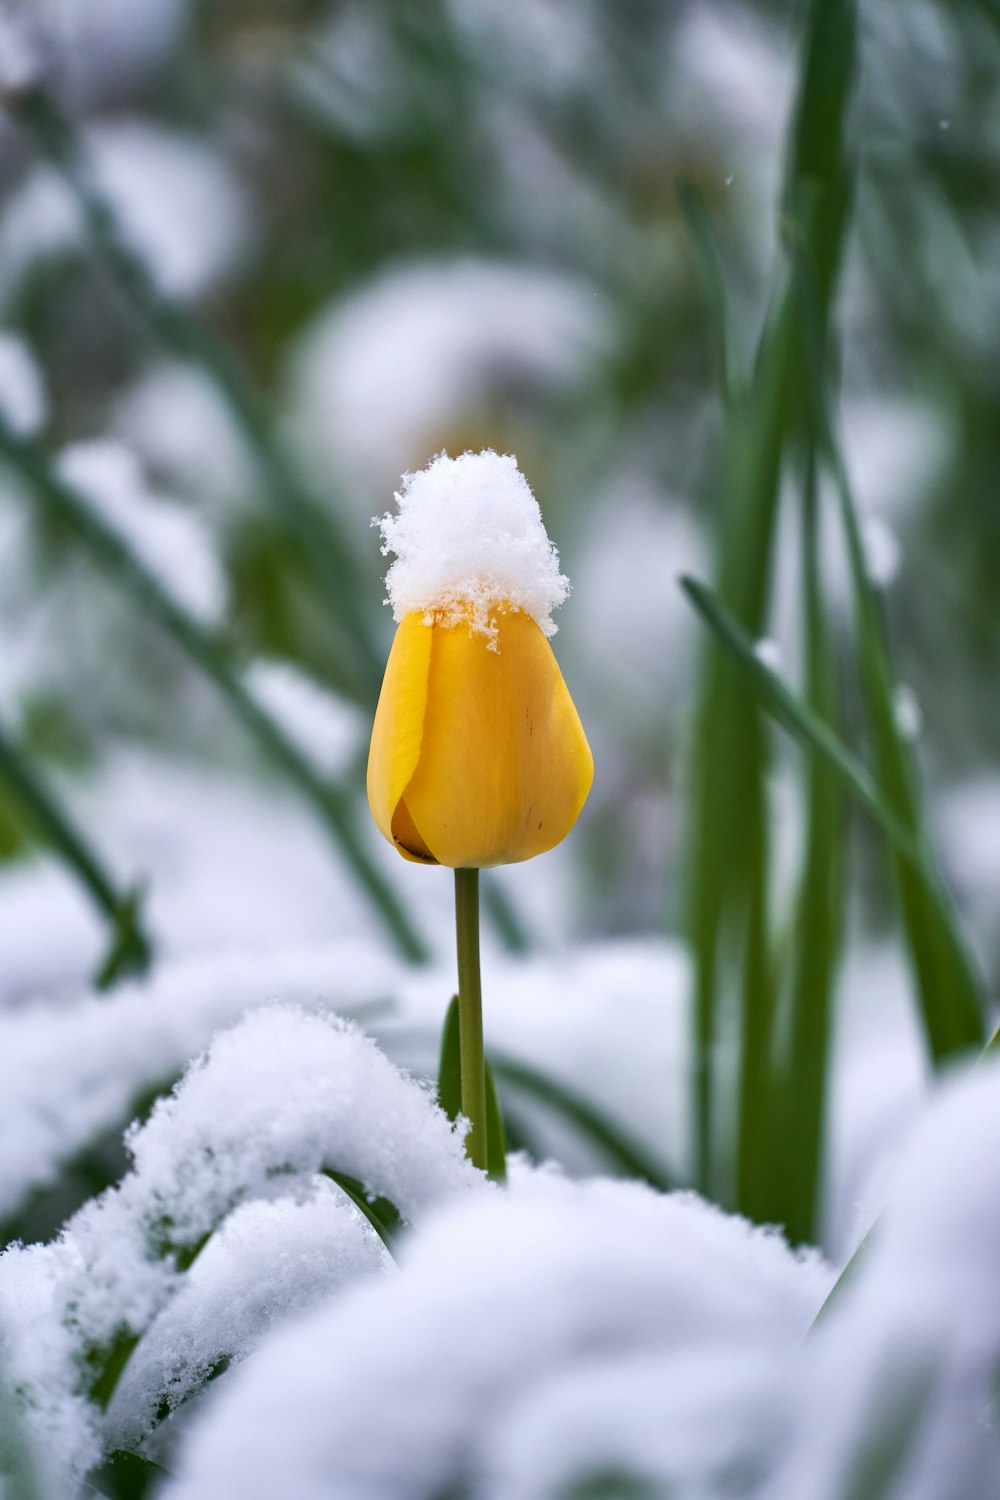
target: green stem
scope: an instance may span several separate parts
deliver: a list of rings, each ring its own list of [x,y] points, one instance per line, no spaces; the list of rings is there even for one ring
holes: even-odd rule
[[[487,1118],[487,1098],[483,1032],[479,937],[479,869],[455,869],[456,935],[457,939],[461,1072],[461,1108],[471,1126],[466,1143],[467,1154],[475,1166],[486,1170],[488,1163]]]

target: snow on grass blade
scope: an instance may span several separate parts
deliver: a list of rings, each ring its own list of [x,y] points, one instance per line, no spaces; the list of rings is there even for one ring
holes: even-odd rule
[[[17,96],[15,115],[68,186],[80,208],[96,251],[114,275],[115,284],[141,314],[164,346],[175,355],[200,367],[224,399],[261,473],[266,494],[322,592],[325,603],[339,617],[358,653],[358,661],[342,664],[362,701],[371,699],[380,676],[380,660],[358,591],[358,574],[346,542],[337,532],[331,509],[316,502],[306,490],[276,437],[269,416],[236,358],[211,332],[158,285],[154,272],[121,226],[75,126],[41,82]]]
[[[292,1008],[268,1007],[217,1038],[206,1055],[127,1139],[134,1167],[119,1186],[79,1210],[55,1245],[8,1249],[0,1258],[0,1309],[8,1334],[10,1361],[28,1434],[59,1429],[66,1439],[52,1458],[65,1483],[93,1466],[109,1447],[129,1446],[150,1427],[161,1400],[189,1393],[222,1356],[242,1355],[260,1334],[275,1307],[289,1315],[336,1284],[348,1262],[353,1274],[383,1263],[384,1252],[370,1226],[324,1176],[332,1172],[359,1184],[367,1199],[388,1199],[408,1222],[419,1221],[433,1203],[458,1193],[490,1190],[465,1159],[461,1139],[421,1086],[399,1073],[370,1040],[349,1024]],[[343,1241],[339,1253],[323,1257],[304,1277],[301,1258],[283,1261],[281,1248],[298,1235],[318,1246]],[[193,1340],[195,1348],[184,1379],[162,1385]],[[341,1240],[330,1240],[333,1222],[343,1225]]]
[[[74,487],[61,478],[39,446],[17,438],[0,420],[0,458],[25,480],[46,508],[65,524],[102,566],[108,568],[146,616],[155,620],[218,691],[236,717],[269,757],[288,777],[318,813],[401,952],[413,961],[424,961],[427,950],[396,893],[373,858],[359,830],[353,804],[343,789],[318,776],[310,760],[247,688],[239,674],[232,669],[216,637],[185,611],[123,539]]]
[[[111,932],[108,951],[94,980],[99,988],[107,988],[126,975],[146,972],[151,959],[151,947],[142,927],[140,913],[141,893],[139,889],[120,890],[98,855],[51,791],[46,787],[19,753],[0,724],[0,783],[6,783],[32,826],[54,852],[78,878],[108,922]]]
[[[107,1161],[88,1162],[88,1152],[119,1139],[129,1122],[146,1114],[159,1094],[169,1091],[186,1065],[206,1047],[216,1031],[280,996],[283,1000],[365,1021],[386,1008],[400,978],[400,966],[381,951],[348,941],[272,954],[226,953],[162,963],[150,979],[123,984],[111,997],[98,999],[87,993],[73,995],[71,1004],[38,1002],[5,1017],[5,1043],[0,1063],[0,1225],[4,1240],[49,1238],[79,1201],[107,1185]],[[75,1181],[74,1163],[81,1169],[81,1181]]]
[[[972,1030],[971,1012],[960,1008],[956,1019],[950,1001],[979,994],[977,983],[953,916],[950,900],[932,865],[926,844],[899,814],[880,785],[826,723],[800,701],[760,657],[746,633],[713,592],[693,579],[683,578],[680,583],[696,608],[744,671],[761,704],[787,731],[813,752],[821,755],[885,832],[919,899],[941,967],[939,974],[944,990],[924,999],[925,1030],[932,1055],[941,1061],[936,1042],[945,1024],[955,1039],[950,1052],[964,1051],[983,1041],[985,1006],[976,1009],[976,1034]],[[932,1033],[927,1011],[928,1003],[933,1007],[938,1029]],[[955,970],[943,967],[948,958]],[[967,1029],[957,1031],[961,1019]]]

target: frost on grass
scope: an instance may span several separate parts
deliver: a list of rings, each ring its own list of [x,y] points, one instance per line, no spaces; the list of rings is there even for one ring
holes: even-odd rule
[[[78,1211],[53,1247],[10,1248],[0,1259],[0,1310],[26,1429],[35,1441],[47,1443],[53,1468],[67,1482],[83,1473],[105,1442],[94,1384],[119,1349],[158,1327],[130,1387],[124,1387],[114,1420],[131,1431],[148,1425],[157,1367],[167,1385],[158,1393],[168,1402],[187,1393],[205,1362],[245,1354],[271,1315],[299,1310],[354,1270],[381,1266],[381,1254],[349,1214],[333,1231],[346,1253],[343,1262],[315,1252],[323,1224],[333,1230],[331,1202],[317,1186],[327,1168],[343,1172],[377,1195],[389,1197],[410,1222],[452,1193],[486,1188],[465,1158],[461,1139],[424,1090],[396,1070],[370,1040],[344,1022],[277,1007],[256,1013],[217,1039],[206,1056],[128,1141],[135,1167],[122,1183]],[[198,1328],[187,1344],[192,1361],[178,1365],[178,1332],[185,1307]],[[286,1233],[299,1252],[283,1270],[275,1245]],[[200,1276],[188,1282],[182,1268],[201,1252],[208,1256]],[[202,1247],[230,1214],[240,1209],[211,1253]],[[174,1323],[165,1314],[181,1295],[182,1300]],[[277,1206],[301,1205],[299,1219]]]
[[[243,679],[251,695],[280,725],[287,736],[320,777],[335,778],[343,775],[360,748],[368,727],[359,711],[290,662],[263,659],[253,662]]]
[[[0,420],[18,437],[30,437],[37,433],[45,421],[47,409],[46,393],[40,370],[26,341],[18,335],[10,332],[0,332]]]
[[[453,459],[442,453],[423,471],[406,475],[397,496],[398,514],[387,513],[377,522],[383,538],[383,553],[396,555],[385,581],[396,621],[413,611],[434,615],[449,624],[469,616],[474,629],[495,637],[494,613],[506,603],[531,615],[547,636],[556,633],[551,612],[568,596],[568,580],[559,571],[558,553],[546,534],[539,507],[513,456],[487,451]]]
[[[888,1198],[857,1278],[809,1343],[802,1379],[796,1382],[795,1440],[770,1500],[835,1500],[852,1491],[863,1465],[898,1441],[898,1468],[891,1493],[912,1500],[977,1500],[1000,1493],[1000,1299],[997,1295],[997,1266],[1000,1261],[1000,1061],[990,1061],[947,1086],[916,1129],[892,1176]]]
[[[226,584],[219,560],[206,529],[197,516],[151,491],[135,458],[118,444],[97,441],[70,445],[59,458],[59,473],[86,501],[105,523],[118,533],[174,600],[205,624],[217,624],[225,608]]]
[[[768,1454],[777,1434],[766,1408],[768,1385],[802,1338],[831,1278],[817,1260],[793,1256],[780,1239],[715,1210],[691,1195],[661,1196],[639,1186],[597,1181],[575,1186],[549,1174],[520,1174],[510,1194],[487,1195],[442,1211],[406,1247],[398,1277],[354,1288],[342,1301],[263,1346],[209,1410],[190,1440],[170,1500],[198,1500],[235,1487],[245,1500],[293,1491],[302,1500],[413,1500],[465,1488],[510,1500],[537,1493],[529,1476],[544,1451],[546,1473],[558,1461],[561,1478],[574,1479],[620,1455],[619,1422],[636,1423],[625,1411],[642,1367],[658,1396],[660,1421],[689,1431],[677,1454],[648,1434],[638,1457],[643,1467],[663,1463],[685,1493],[712,1493],[709,1482],[728,1467]],[[619,1401],[598,1429],[569,1428],[560,1391],[579,1392],[582,1372],[591,1374],[586,1400]],[[532,1409],[550,1419],[530,1427]]]

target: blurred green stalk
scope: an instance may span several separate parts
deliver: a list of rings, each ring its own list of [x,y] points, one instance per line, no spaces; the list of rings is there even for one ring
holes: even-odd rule
[[[711,646],[704,666],[701,701],[691,758],[692,780],[688,870],[688,928],[695,966],[693,1120],[694,1178],[701,1191],[733,1197],[732,1176],[735,1168],[737,1203],[757,1183],[769,1128],[774,981],[767,955],[766,751],[758,709],[732,662]],[[734,394],[729,404],[717,581],[719,593],[754,640],[764,632],[769,611],[771,556],[783,456],[789,441],[801,431],[803,363],[801,317],[794,282],[781,266],[748,390]],[[848,194],[842,135],[854,72],[856,19],[854,0],[812,0],[805,44],[802,80],[792,128],[784,198],[784,224],[800,238],[813,264],[823,327],[829,317],[844,231]],[[743,967],[744,978],[740,1027],[741,1059],[736,1151],[717,1147],[719,1040],[727,975]]]
[[[124,541],[72,487],[59,477],[39,445],[16,437],[0,421],[0,458],[25,480],[47,509],[67,527],[100,563],[110,570],[147,616],[154,618],[227,702],[231,710],[274,763],[281,768],[318,813],[403,956],[418,963],[427,960],[428,951],[394,889],[374,861],[358,829],[350,799],[341,789],[324,781],[268,712],[253,698],[227,660],[217,641],[172,598]]]
[[[142,929],[139,912],[141,897],[138,887],[120,891],[100,858],[55,796],[35,774],[4,729],[0,725],[0,785],[5,784],[32,827],[84,886],[97,908],[107,920],[111,933],[108,951],[95,977],[97,988],[108,988],[121,978],[147,971],[152,957],[150,944]]]

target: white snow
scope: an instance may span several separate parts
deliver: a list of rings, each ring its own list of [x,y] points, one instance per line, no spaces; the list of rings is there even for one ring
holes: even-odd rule
[[[317,487],[329,482],[330,473],[341,478],[345,500],[366,508],[379,503],[401,471],[420,465],[459,432],[499,408],[508,412],[527,402],[535,405],[574,386],[611,343],[611,319],[606,303],[594,285],[535,264],[465,257],[451,260],[411,261],[383,272],[322,312],[297,345],[289,370],[289,401],[292,428],[311,464]]]
[[[26,7],[13,7],[9,6],[0,15],[0,106],[5,95],[10,96],[31,88],[37,83],[43,71],[44,65],[36,17],[31,17]]]
[[[325,1201],[315,1197],[317,1178],[328,1168],[349,1174],[374,1195],[388,1195],[408,1221],[422,1218],[434,1202],[457,1193],[494,1191],[465,1158],[462,1139],[424,1090],[396,1070],[367,1037],[338,1019],[275,1006],[254,1013],[232,1032],[222,1033],[169,1098],[160,1100],[146,1123],[127,1137],[134,1168],[121,1184],[87,1203],[69,1222],[57,1243],[44,1249],[11,1247],[0,1256],[0,1309],[7,1308],[8,1350],[26,1430],[35,1441],[48,1441],[53,1467],[63,1475],[63,1494],[93,1460],[98,1411],[83,1398],[95,1372],[124,1335],[140,1338],[188,1283],[175,1255],[191,1255],[241,1205],[289,1199],[314,1207],[300,1221],[299,1275],[272,1263],[264,1287],[241,1279],[259,1267],[263,1246],[245,1244],[248,1229],[271,1233],[275,1220],[259,1208],[237,1223],[187,1295],[202,1306],[205,1357],[212,1357],[212,1318],[219,1341],[222,1321],[248,1346],[267,1320],[268,1305],[289,1311],[315,1299],[318,1278],[336,1281],[341,1273],[315,1261],[316,1215],[326,1215]],[[344,1273],[381,1267],[382,1254],[359,1240],[352,1217],[339,1233],[347,1256]],[[150,1363],[140,1364],[131,1401],[125,1392],[119,1413],[122,1422],[144,1422],[152,1402]],[[40,1328],[35,1342],[30,1338],[29,1316]],[[169,1319],[161,1350],[170,1346]]]
[[[865,566],[869,579],[879,588],[886,588],[894,581],[899,569],[900,551],[897,539],[883,518],[877,515],[869,515],[862,521],[861,532]]]
[[[390,1256],[370,1224],[331,1182],[320,1179],[302,1199],[248,1202],[233,1212],[204,1248],[186,1275],[182,1287],[152,1325],[128,1365],[108,1413],[105,1444],[133,1449],[147,1437],[156,1422],[161,1402],[174,1410],[195,1393],[221,1361],[237,1363],[248,1355],[270,1328],[311,1306],[348,1281],[391,1268]]]
[[[120,219],[124,232],[147,259],[160,286],[178,297],[197,298],[240,267],[251,246],[248,202],[226,161],[204,142],[137,119],[120,119],[91,127],[85,132],[97,176]],[[39,165],[9,200],[0,219],[0,300],[11,297],[24,276],[39,258],[65,255],[85,242],[83,225],[69,189],[50,167]]]
[[[321,777],[334,779],[343,775],[360,750],[369,728],[367,721],[356,706],[339,697],[291,662],[260,659],[252,663],[244,675],[244,682],[251,695],[280,725],[286,734]]]
[[[41,372],[26,340],[19,335],[8,331],[0,331],[0,418],[17,437],[30,437],[36,434],[45,422],[47,411],[47,399]]]
[[[112,436],[139,455],[149,470],[172,491],[177,491],[202,504],[215,501],[229,509],[246,507],[259,491],[255,470],[229,411],[217,388],[196,367],[176,362],[156,362],[114,404],[110,423]]]
[[[488,451],[451,458],[442,453],[424,470],[404,476],[402,488],[395,496],[399,513],[385,515],[377,522],[383,539],[383,553],[396,555],[385,580],[395,620],[400,621],[409,612],[420,612],[453,623],[468,616],[473,628],[495,638],[494,614],[505,603],[530,614],[547,636],[557,631],[550,614],[568,596],[569,582],[559,571],[558,553],[546,534],[539,507],[513,456]]]
[[[144,1095],[169,1083],[207,1045],[217,1028],[234,1023],[246,1012],[276,1000],[363,1017],[389,998],[399,981],[395,963],[377,950],[346,941],[319,947],[280,950],[267,954],[235,949],[159,966],[149,980],[122,985],[108,998],[80,995],[26,1005],[4,1017],[4,1049],[0,1065],[0,1214],[14,1214],[31,1190],[48,1186],[64,1163],[87,1144],[108,1133],[124,1129]]]
[[[204,624],[216,625],[224,612],[227,585],[220,561],[206,527],[194,512],[151,491],[134,456],[119,445],[104,440],[73,444],[60,454],[57,467],[61,475],[126,542],[174,600]]]
[[[572,1438],[562,1463],[593,1453],[601,1437],[579,1428],[570,1436],[553,1398],[561,1386],[578,1387],[581,1368],[644,1358],[657,1372],[656,1390],[667,1426],[689,1426],[689,1438],[674,1460],[688,1482],[716,1461],[715,1418],[724,1423],[724,1444],[767,1449],[772,1434],[767,1423],[754,1433],[749,1417],[766,1403],[767,1381],[800,1343],[831,1279],[819,1261],[794,1257],[778,1238],[724,1215],[691,1195],[660,1196],[640,1187],[597,1180],[573,1186],[550,1173],[519,1175],[511,1192],[466,1201],[439,1213],[406,1244],[399,1277],[359,1285],[327,1310],[275,1338],[211,1402],[182,1456],[177,1480],[164,1491],[173,1500],[196,1500],[236,1487],[244,1500],[292,1491],[299,1500],[417,1500],[471,1479],[476,1495],[484,1477],[501,1478],[505,1456],[495,1451],[509,1422],[517,1429],[538,1398],[553,1419],[547,1433],[531,1435],[533,1450]],[[732,1361],[753,1363],[766,1383],[754,1391],[738,1372],[720,1383],[704,1368],[709,1355],[717,1373]],[[736,1385],[750,1408],[726,1409]],[[520,1492],[501,1484],[486,1493],[512,1499]]]
[[[913,1500],[974,1500],[1000,1492],[1000,1430],[997,1423],[997,1373],[1000,1366],[1000,1299],[996,1294],[996,1268],[1000,1254],[1000,1063],[993,1061],[946,1086],[915,1132],[893,1173],[888,1198],[856,1281],[816,1333],[796,1385],[795,1440],[778,1482],[767,1494],[775,1500],[832,1500],[847,1493],[856,1466],[877,1435],[897,1414],[900,1424],[901,1462],[892,1493]]]

